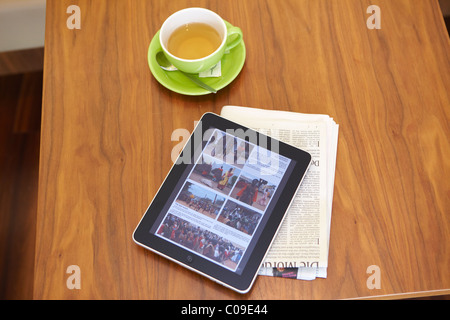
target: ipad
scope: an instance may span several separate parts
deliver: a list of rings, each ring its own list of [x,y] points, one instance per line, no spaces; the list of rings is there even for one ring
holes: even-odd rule
[[[212,113],[207,113],[203,115],[157,193],[144,214],[133,234],[133,239],[137,244],[240,293],[247,293],[253,284],[261,264],[306,173],[311,161],[311,154],[257,132]]]

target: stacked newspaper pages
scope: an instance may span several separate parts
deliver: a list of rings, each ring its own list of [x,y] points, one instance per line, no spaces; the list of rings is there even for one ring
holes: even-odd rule
[[[281,227],[259,271],[259,275],[273,276],[306,280],[312,280],[317,277],[326,278],[327,274],[329,241],[336,159],[339,126],[328,115],[308,114],[233,106],[223,106],[221,116],[261,132],[267,135],[311,153],[313,161],[305,177]]]

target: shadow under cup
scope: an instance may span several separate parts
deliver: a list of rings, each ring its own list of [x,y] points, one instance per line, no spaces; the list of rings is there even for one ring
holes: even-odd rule
[[[242,32],[239,27],[229,26],[228,28],[223,19],[215,13],[209,10],[202,8],[187,8],[174,13],[162,25],[159,36],[162,49],[169,61],[180,70],[189,73],[199,73],[208,70],[220,61],[225,53],[238,45],[242,40]],[[211,54],[201,59],[190,60],[180,58],[170,53],[167,48],[168,41],[173,32],[180,27],[191,23],[204,23],[214,28],[219,34],[222,40],[221,44],[218,49]]]

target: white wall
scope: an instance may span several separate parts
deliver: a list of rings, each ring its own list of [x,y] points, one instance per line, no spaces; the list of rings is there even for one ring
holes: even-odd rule
[[[0,0],[0,52],[35,48],[44,46],[45,22],[45,12],[46,0]]]

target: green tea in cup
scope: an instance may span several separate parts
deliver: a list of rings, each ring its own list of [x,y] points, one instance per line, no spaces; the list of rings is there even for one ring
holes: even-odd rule
[[[164,22],[159,33],[161,48],[168,60],[176,67],[180,70],[189,73],[197,73],[208,70],[219,62],[225,53],[237,46],[242,40],[242,31],[237,27],[230,25],[227,26],[222,18],[214,12],[204,8],[187,8],[176,12],[167,18]]]
[[[168,43],[168,51],[173,54],[173,55],[183,59],[200,59],[213,53],[218,49],[222,42],[222,39],[217,30],[206,23],[196,23],[194,22],[181,26],[174,31],[169,38]]]

